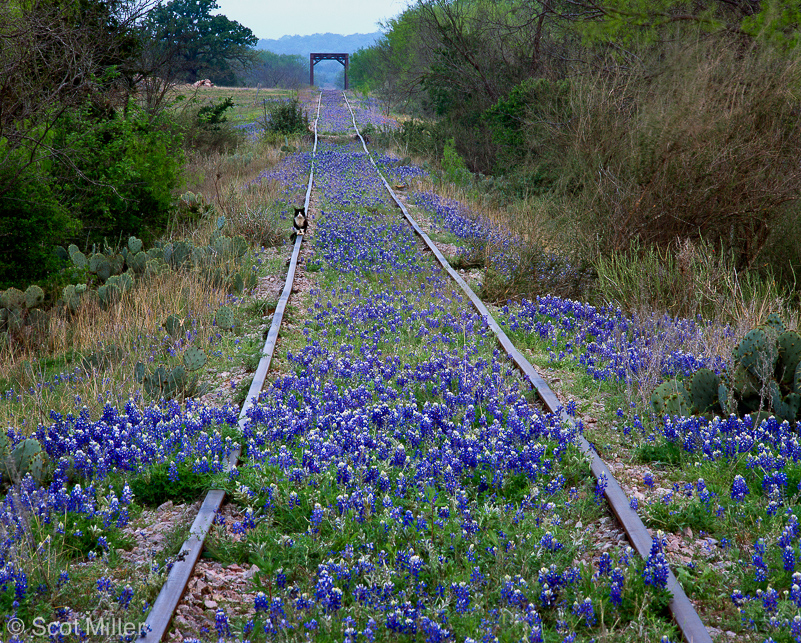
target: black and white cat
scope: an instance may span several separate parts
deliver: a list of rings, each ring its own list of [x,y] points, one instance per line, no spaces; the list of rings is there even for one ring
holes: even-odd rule
[[[293,219],[293,232],[291,238],[293,243],[297,237],[305,235],[308,227],[308,220],[305,211],[305,206],[299,208],[293,206],[295,211]]]

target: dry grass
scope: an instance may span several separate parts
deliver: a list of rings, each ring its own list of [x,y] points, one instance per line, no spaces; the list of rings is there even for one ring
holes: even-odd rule
[[[215,288],[196,271],[169,271],[162,275],[138,284],[115,304],[104,311],[95,299],[86,298],[75,316],[68,316],[63,308],[49,311],[50,331],[45,345],[12,348],[3,354],[5,390],[13,390],[0,405],[0,423],[27,432],[39,422],[46,422],[51,409],[61,413],[73,412],[84,405],[96,414],[106,402],[121,404],[141,394],[141,384],[134,378],[134,367],[138,361],[148,365],[180,365],[180,351],[190,343],[209,351],[210,340],[218,331],[213,324],[215,311],[228,300],[228,293],[223,288]],[[191,337],[184,335],[180,344],[169,336],[162,325],[170,314],[177,315],[191,331]],[[57,385],[49,385],[57,374],[62,381]],[[67,374],[71,374],[70,383],[62,383]]]
[[[788,216],[799,219],[795,203],[801,192],[801,133],[798,108],[801,103],[801,61],[765,49],[744,51],[734,43],[710,40],[666,51],[660,59],[646,60],[639,69],[604,66],[603,70],[574,80],[570,98],[570,122],[553,133],[564,193],[579,192],[575,200],[576,229],[587,243],[605,254],[628,249],[633,241],[666,248],[680,239],[705,239],[733,254],[738,268],[756,266],[762,257],[776,258],[783,252],[798,256],[776,232]]]

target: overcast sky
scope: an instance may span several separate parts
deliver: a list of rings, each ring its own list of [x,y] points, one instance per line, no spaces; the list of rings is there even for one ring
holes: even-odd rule
[[[277,39],[285,35],[307,35],[327,32],[345,35],[357,33],[371,33],[380,30],[378,23],[399,15],[412,0],[218,0],[219,12],[247,27],[260,39]]]

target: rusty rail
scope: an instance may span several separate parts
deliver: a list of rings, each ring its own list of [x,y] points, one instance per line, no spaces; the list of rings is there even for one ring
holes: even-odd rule
[[[365,151],[393,200],[400,209],[409,223],[448,274],[459,286],[496,336],[499,343],[536,390],[549,412],[560,415],[561,421],[574,424],[574,420],[566,412],[556,396],[527,359],[517,349],[496,321],[486,306],[459,274],[451,267],[448,261],[414,219],[395,193],[373,159],[359,130],[347,96],[343,93],[344,98],[352,117],[353,125]],[[634,548],[642,557],[647,559],[652,545],[652,537],[636,512],[631,507],[629,500],[605,462],[600,458],[583,435],[578,434],[579,448],[589,457],[591,470],[596,479],[606,477],[605,497],[622,526]],[[712,643],[712,639],[692,604],[671,570],[668,575],[667,588],[672,594],[669,608],[687,643]]]
[[[202,551],[205,539],[225,498],[225,491],[213,488],[207,493],[190,530],[190,535],[181,547],[179,558],[173,566],[145,622],[144,633],[140,640],[146,643],[155,643],[162,640],[172,620],[175,611]],[[263,387],[274,351],[283,317],[293,286],[303,236],[298,236],[295,240],[285,284],[275,310],[270,328],[261,352],[261,357],[245,400],[240,411],[238,423],[243,431],[248,411],[254,404]],[[236,466],[242,447],[238,446],[228,455],[224,471],[229,471]],[[314,159],[312,161],[308,184],[304,202],[307,213],[314,179]],[[313,158],[317,147],[317,125],[321,102],[320,98],[314,123],[314,137]]]

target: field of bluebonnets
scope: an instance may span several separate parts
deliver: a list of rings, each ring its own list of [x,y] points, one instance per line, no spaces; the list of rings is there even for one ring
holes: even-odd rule
[[[91,410],[76,398],[74,408],[31,423],[15,422],[6,433],[9,449],[34,436],[45,453],[46,474],[6,487],[0,518],[0,606],[12,641],[38,640],[37,623],[77,623],[51,630],[53,640],[105,640],[81,626],[87,616],[142,623],[186,532],[176,528],[174,543],[135,568],[123,554],[135,545],[125,530],[153,501],[193,499],[212,484],[223,484],[246,517],[227,532],[217,529],[209,554],[221,562],[257,564],[255,604],[220,604],[200,641],[677,641],[679,637],[666,609],[665,573],[668,562],[718,640],[801,641],[801,582],[798,511],[801,448],[795,431],[772,417],[756,427],[749,417],[656,418],[646,400],[662,378],[688,376],[701,367],[724,372],[737,332],[703,320],[624,315],[620,310],[547,296],[495,309],[511,338],[555,381],[577,425],[540,411],[535,395],[496,346],[484,322],[432,261],[391,203],[354,134],[341,94],[325,93],[319,130],[327,135],[316,155],[311,257],[305,265],[315,287],[292,313],[303,332],[278,345],[279,371],[250,413],[244,435],[239,434],[234,406],[104,395]],[[436,194],[422,172],[388,150],[374,156],[391,181],[418,185],[408,203],[465,252],[488,247],[485,264],[502,275],[517,261],[515,240],[462,204]],[[574,440],[581,429],[606,460],[615,462],[635,506],[655,537],[650,558],[641,561],[624,542],[597,542],[598,527],[609,514],[603,496]],[[301,202],[312,155],[301,149],[242,189],[280,183],[273,197],[282,205]],[[373,104],[355,110],[358,125],[386,126],[385,116]],[[237,441],[245,445],[242,464],[230,474],[221,474],[221,462]],[[210,348],[227,337],[219,330],[203,338]],[[43,386],[69,386],[70,374]],[[32,391],[14,390],[5,397],[34,395]]]

